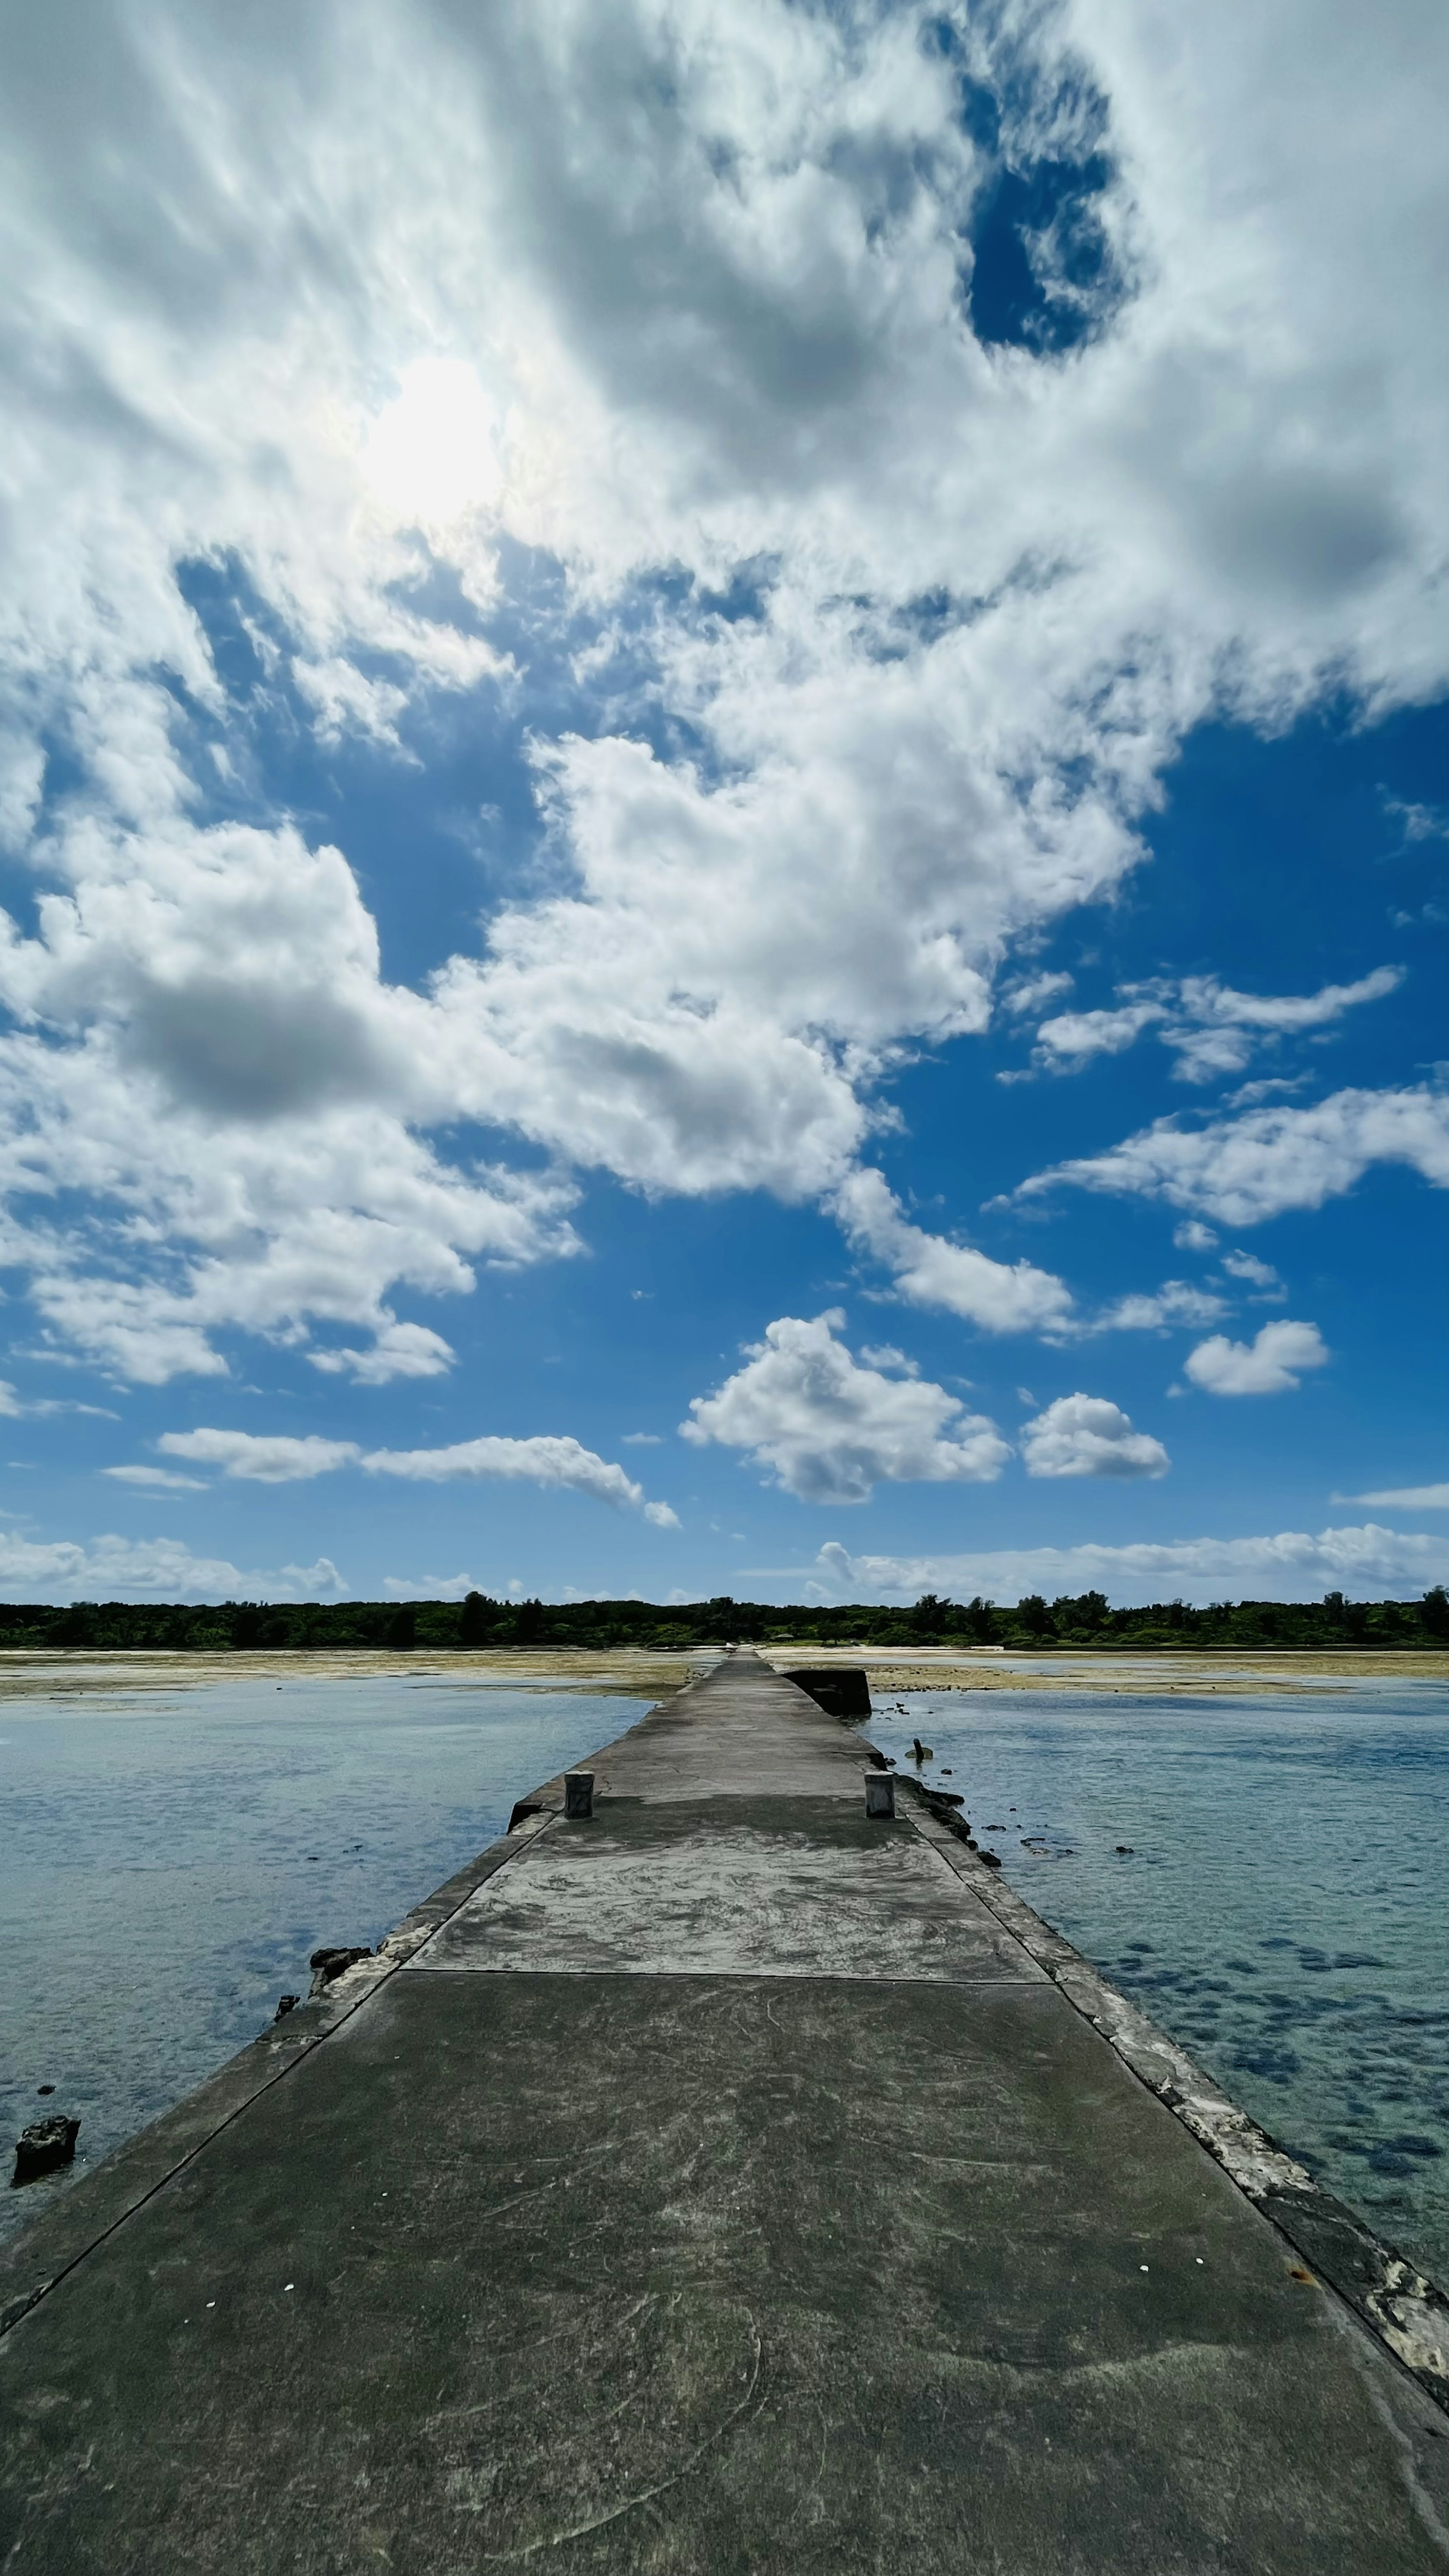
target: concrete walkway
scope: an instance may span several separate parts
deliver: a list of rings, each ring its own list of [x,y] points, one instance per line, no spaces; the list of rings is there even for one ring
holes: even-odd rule
[[[48,2212],[0,2263],[4,2429],[0,2569],[69,2576],[175,2571],[461,2576],[492,2567],[611,2571],[1041,2576],[1414,2576],[1449,2565],[1449,2423],[1090,2024],[970,1882],[975,1865],[924,1811],[866,1819],[861,1741],[757,1660],[741,1653],[599,1754],[593,1819],[565,1821],[557,1787],[384,1945]]]

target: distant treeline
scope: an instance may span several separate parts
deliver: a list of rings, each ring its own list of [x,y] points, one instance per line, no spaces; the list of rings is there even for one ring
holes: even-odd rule
[[[963,1604],[926,1594],[911,1608],[754,1604],[723,1597],[688,1605],[602,1600],[560,1604],[495,1600],[475,1592],[460,1602],[176,1605],[0,1605],[0,1648],[226,1651],[375,1649],[483,1651],[513,1647],[689,1649],[723,1641],[913,1648],[927,1646],[1236,1648],[1412,1647],[1449,1642],[1449,1596],[1439,1585],[1414,1602],[1355,1603],[1334,1592],[1316,1604],[1246,1601],[1199,1607],[1179,1602],[1114,1610],[1100,1591],[1048,1601],[1033,1594],[1006,1608],[978,1598]]]

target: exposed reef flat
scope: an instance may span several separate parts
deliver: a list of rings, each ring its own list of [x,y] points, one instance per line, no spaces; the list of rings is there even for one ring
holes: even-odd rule
[[[1374,1678],[1449,1683],[1449,1651],[1348,1649],[1309,1651],[1231,1648],[1214,1652],[1126,1651],[1118,1653],[1064,1648],[1028,1654],[999,1649],[922,1648],[913,1653],[857,1647],[823,1648],[810,1644],[811,1664],[865,1667],[873,1695],[938,1690],[1097,1692],[1155,1698],[1178,1693],[1233,1696],[1317,1694],[1334,1687],[1359,1689]],[[773,1642],[760,1650],[777,1670],[806,1660],[805,1648]]]
[[[1449,1651],[1376,1649],[1305,1651],[1239,1648],[1184,1654],[1138,1650],[1116,1653],[1063,1649],[1026,1654],[997,1649],[921,1648],[911,1653],[852,1645],[830,1648],[809,1639],[771,1642],[757,1651],[777,1671],[799,1666],[865,1668],[875,1695],[934,1690],[1097,1692],[1152,1697],[1181,1693],[1252,1697],[1360,1687],[1371,1678],[1449,1683]],[[714,1660],[714,1651],[624,1649],[377,1650],[220,1652],[0,1650],[0,1700],[194,1688],[250,1679],[352,1680],[406,1674],[488,1685],[555,1687],[653,1697],[681,1688],[694,1670]]]

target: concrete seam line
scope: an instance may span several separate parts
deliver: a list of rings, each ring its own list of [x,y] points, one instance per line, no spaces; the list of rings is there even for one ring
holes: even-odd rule
[[[1334,2293],[1436,2406],[1449,2413],[1449,2301],[1435,2283],[1381,2240],[1357,2214],[1278,2147],[1185,2052],[1006,1884],[1010,1912],[1000,1904],[992,1874],[953,1851],[932,1810],[933,1834],[918,1815],[908,1818],[914,1829],[1045,1972],[1070,2005],[1107,2043],[1136,2082],[1161,2103],[1294,2251],[1304,2256]],[[1193,2088],[1182,2092],[1172,2080],[1156,2084],[1137,2062],[1127,2043],[1129,2032],[1137,2048],[1156,2048]],[[1346,2237],[1351,2259],[1336,2259],[1324,2236]],[[1352,2256],[1372,2275],[1367,2285],[1357,2276]],[[907,1777],[902,1784],[927,1799],[919,1784]],[[1011,1917],[1017,1910],[1028,1919],[1025,1932]],[[1116,2027],[1101,2009],[1121,2015]]]
[[[27,2297],[17,2299],[0,2314],[0,2339],[7,2335],[77,2268],[155,2198],[259,2100],[305,2062],[362,2009],[419,1953],[389,1960],[379,1974],[322,2030],[302,2043],[279,2069],[264,2080],[55,2272]],[[551,1814],[513,1849],[506,1852],[487,1878],[493,1877],[548,1830],[556,1819]],[[485,1882],[481,1877],[428,1934],[427,1941],[453,1921]],[[479,1858],[485,1858],[497,1845],[492,1843]]]

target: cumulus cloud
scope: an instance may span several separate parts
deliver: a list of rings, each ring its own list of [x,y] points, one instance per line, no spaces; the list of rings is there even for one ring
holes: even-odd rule
[[[318,1365],[372,1383],[441,1371],[452,1355],[435,1330],[399,1320],[387,1300],[400,1287],[452,1297],[472,1289],[476,1261],[509,1267],[580,1249],[565,1214],[575,1194],[560,1176],[448,1163],[414,1130],[456,1097],[438,1005],[381,980],[375,927],[339,852],[309,849],[294,828],[192,827],[178,818],[142,837],[78,825],[49,855],[70,889],[42,904],[38,936],[25,939],[0,921],[0,989],[18,1024],[0,1043],[0,1173],[13,1209],[42,1207],[81,1180],[95,1215],[73,1226],[12,1214],[5,1257],[27,1272],[50,1338],[143,1383],[227,1370],[215,1336],[233,1328],[307,1344]],[[110,1261],[96,1264],[96,1235],[107,1214],[117,1230]],[[368,1343],[332,1343],[332,1328],[364,1326]]]
[[[380,1384],[400,1379],[433,1377],[447,1372],[455,1357],[450,1345],[435,1331],[414,1323],[380,1320],[374,1342],[365,1348],[334,1347],[310,1349],[306,1355],[313,1366],[326,1373],[347,1375],[359,1385]]]
[[[918,1228],[906,1219],[880,1171],[863,1168],[850,1175],[835,1193],[833,1205],[853,1245],[894,1272],[895,1293],[910,1304],[954,1313],[986,1330],[1000,1333],[1050,1330],[1066,1322],[1072,1307],[1071,1295],[1062,1280],[1022,1260],[1011,1266]]]
[[[1128,1415],[1110,1401],[1077,1393],[1056,1400],[1021,1428],[1022,1453],[1029,1476],[1041,1478],[1109,1477],[1114,1478],[1158,1477],[1167,1472],[1171,1462],[1161,1441],[1135,1430]]]
[[[5,946],[0,1160],[26,1214],[7,1242],[55,1341],[138,1379],[223,1372],[228,1333],[316,1337],[321,1364],[415,1375],[443,1349],[398,1343],[397,1298],[466,1294],[478,1262],[554,1259],[574,1249],[559,1166],[602,1167],[643,1190],[831,1194],[856,1165],[899,1050],[980,1030],[1012,944],[1119,884],[1183,732],[1210,711],[1277,723],[1332,688],[1377,713],[1443,683],[1443,624],[1425,578],[1442,449],[1430,204],[1441,182],[1432,15],[1390,32],[1320,0],[1159,16],[1147,3],[954,20],[741,1],[728,20],[623,0],[586,26],[562,0],[318,6],[266,22],[206,0],[88,5],[33,17],[6,82],[0,280],[7,367],[0,825],[38,871],[39,922]],[[565,577],[575,669],[596,691],[576,738],[538,732],[535,772],[549,860],[422,989],[389,986],[348,859],[285,828],[197,818],[252,812],[250,724],[191,604],[187,566],[233,566],[271,703],[396,760],[437,693],[515,685],[489,627],[519,548],[547,554]],[[1096,284],[1036,242],[1040,314],[1015,348],[992,338],[970,238],[1006,167],[1075,169]],[[986,1322],[1052,1293],[926,1235],[899,1267],[900,1293]],[[1262,1026],[1205,985],[1203,1028],[1229,1051]],[[64,752],[67,804],[35,840],[48,743]],[[967,133],[962,77],[997,99],[1000,148]],[[494,1167],[473,1161],[469,1125],[492,1131]],[[740,576],[746,614],[712,607]]]
[[[57,1602],[85,1599],[150,1601],[263,1599],[279,1601],[338,1598],[350,1589],[334,1564],[324,1556],[311,1565],[243,1570],[226,1560],[194,1556],[182,1541],[168,1537],[132,1542],[110,1533],[84,1542],[46,1542],[0,1533],[0,1588],[11,1598]]]
[[[969,1554],[851,1555],[836,1541],[822,1548],[813,1568],[831,1598],[912,1600],[926,1590],[963,1600],[979,1596],[1012,1602],[1028,1592],[1053,1596],[1101,1588],[1116,1604],[1131,1605],[1177,1597],[1198,1602],[1237,1597],[1312,1601],[1331,1589],[1359,1598],[1412,1597],[1449,1578],[1449,1537],[1402,1533],[1370,1523],[1301,1533],[974,1552]]]
[[[435,1449],[379,1450],[366,1454],[361,1462],[369,1472],[418,1481],[442,1482],[478,1478],[531,1482],[547,1488],[571,1490],[617,1507],[641,1508],[645,1518],[659,1527],[678,1527],[677,1517],[667,1504],[646,1501],[642,1487],[617,1463],[607,1462],[569,1436],[540,1435],[522,1439],[488,1436]]]
[[[1194,1349],[1185,1360],[1185,1372],[1195,1385],[1211,1393],[1232,1396],[1270,1394],[1297,1389],[1302,1372],[1325,1366],[1330,1355],[1315,1324],[1284,1319],[1264,1325],[1249,1345],[1216,1334]]]
[[[1128,1002],[1115,1009],[1099,1009],[1060,1015],[1042,1022],[1036,1033],[1035,1061],[1053,1070],[1078,1071],[1099,1054],[1117,1054],[1132,1046],[1143,1029],[1166,1017],[1164,1007],[1156,1001]]]
[[[1252,1225],[1290,1209],[1313,1209],[1351,1190],[1374,1163],[1406,1164],[1435,1186],[1449,1188],[1449,1096],[1416,1085],[1399,1090],[1341,1090],[1312,1107],[1267,1107],[1199,1128],[1183,1128],[1175,1118],[1163,1119],[1101,1155],[1068,1161],[1027,1180],[1015,1195],[1029,1199],[1060,1186],[1164,1200],[1236,1227]]]
[[[1248,1284],[1256,1290],[1259,1302],[1277,1302],[1287,1295],[1287,1288],[1272,1265],[1240,1248],[1223,1253],[1222,1268],[1229,1277]]]
[[[784,1317],[768,1325],[763,1342],[747,1347],[746,1364],[711,1396],[694,1398],[680,1434],[699,1445],[715,1442],[741,1449],[779,1485],[803,1501],[830,1504],[864,1503],[878,1481],[978,1482],[995,1480],[1011,1450],[988,1419],[971,1413],[939,1384],[859,1364],[836,1335],[845,1326],[843,1313],[833,1309],[811,1320]]]
[[[576,1491],[610,1504],[638,1509],[654,1525],[673,1528],[680,1525],[669,1504],[647,1501],[642,1487],[617,1464],[606,1461],[570,1436],[540,1435],[522,1439],[489,1436],[436,1448],[364,1451],[358,1443],[316,1436],[260,1435],[217,1428],[200,1428],[191,1432],[163,1434],[156,1445],[164,1455],[220,1467],[228,1477],[270,1483],[305,1481],[347,1466],[360,1465],[368,1472],[416,1481],[446,1482],[480,1478],[530,1482],[547,1488]],[[153,1478],[154,1470],[117,1470],[135,1481]]]

